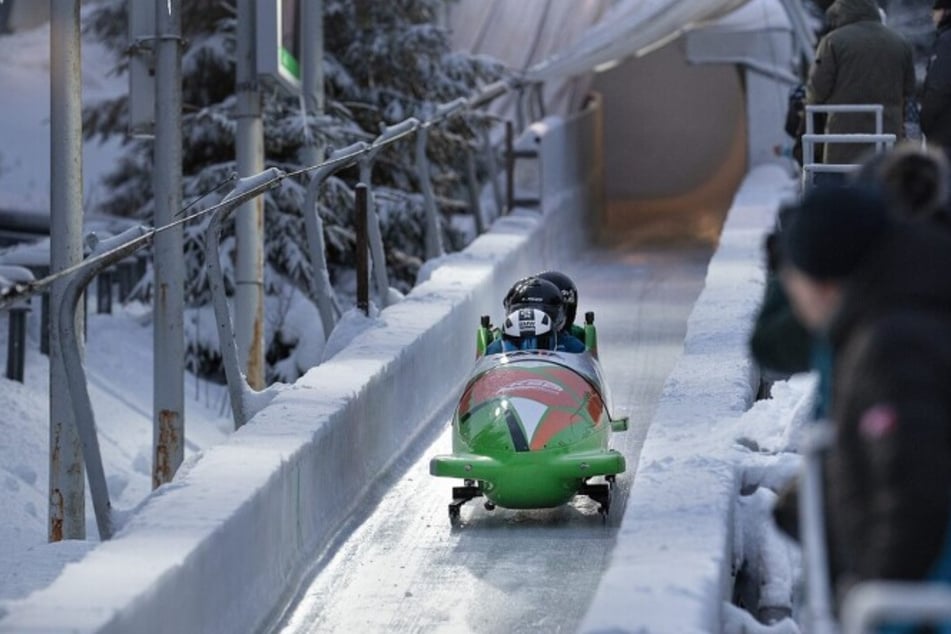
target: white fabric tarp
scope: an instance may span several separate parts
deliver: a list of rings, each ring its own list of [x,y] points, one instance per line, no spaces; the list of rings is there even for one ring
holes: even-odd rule
[[[722,17],[745,4],[748,0],[621,0],[611,7],[596,25],[590,28],[569,47],[528,70],[528,79],[541,81],[578,75],[615,64],[628,57],[644,55],[672,41],[684,33]]]

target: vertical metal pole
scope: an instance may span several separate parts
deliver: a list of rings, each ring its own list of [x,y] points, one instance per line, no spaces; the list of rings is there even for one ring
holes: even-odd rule
[[[40,334],[39,347],[40,353],[49,356],[50,305],[50,291],[46,290],[40,294],[40,325],[39,336]],[[27,267],[31,272],[35,279],[42,278],[49,275],[50,269],[49,265],[34,265]]]
[[[803,459],[803,469],[800,480],[799,512],[806,577],[808,631],[818,634],[830,634],[836,631],[832,614],[832,595],[828,572],[828,559],[826,540],[822,466],[824,449],[831,443],[832,432],[828,421],[818,421],[809,432]]]
[[[80,0],[50,0],[51,26],[50,38],[51,122],[51,219],[50,272],[54,273],[82,261],[82,146]],[[69,539],[85,539],[85,474],[80,441],[70,400],[58,331],[50,330],[50,466],[49,489],[50,500],[48,535],[50,541]],[[52,284],[50,294],[51,313],[58,315],[68,280],[60,279]],[[78,309],[75,316],[77,325],[83,321],[83,315]]]
[[[369,312],[369,269],[368,246],[368,188],[364,183],[358,183],[355,189],[355,215],[356,249],[357,301],[357,308],[367,316]]]
[[[489,173],[489,179],[491,186],[496,207],[495,215],[503,215],[503,206],[504,202],[500,186],[498,180],[498,168],[495,149],[492,144],[490,129],[487,126],[481,133],[486,162]]]
[[[470,210],[474,218],[476,231],[478,235],[485,233],[486,228],[481,209],[479,190],[474,152],[471,150],[466,150],[466,176]]]
[[[324,45],[323,22],[323,0],[306,0],[300,4],[301,11],[302,79],[302,87],[305,106],[308,115],[318,117],[324,114],[324,92],[323,53]],[[301,157],[304,164],[310,166],[318,164],[323,159],[323,149],[315,137],[308,137],[308,142],[301,148]]]
[[[23,383],[24,379],[25,359],[26,316],[29,311],[27,307],[18,306],[11,309],[8,313],[9,326],[8,337],[8,349],[6,375],[8,379]]]
[[[241,206],[236,213],[236,233],[237,245],[235,279],[236,287],[234,305],[236,339],[239,353],[248,383],[253,389],[264,389],[264,383],[263,238],[263,197],[257,197]],[[247,177],[263,171],[264,156],[262,119],[255,58],[256,45],[255,10],[254,0],[237,0],[237,31],[236,104],[237,129],[236,138],[238,177]]]
[[[120,303],[125,303],[128,299],[136,283],[137,272],[135,271],[136,265],[132,260],[128,260],[121,261],[115,266],[118,273],[119,299]],[[177,231],[177,229],[173,229],[169,231]]]
[[[372,271],[377,289],[380,308],[386,307],[388,303],[389,281],[381,230],[378,217],[375,211],[371,187],[372,177],[372,159],[365,159],[360,162],[360,180],[367,188],[367,233],[372,256]]]
[[[153,449],[152,484],[154,489],[171,480],[184,458],[184,268],[182,227],[178,227],[157,234],[154,243],[155,271],[153,361]],[[156,3],[156,103],[153,189],[155,193],[155,226],[160,227],[171,224],[182,205],[182,148],[181,125],[182,99],[181,40],[181,0],[168,0]],[[133,275],[134,261],[123,263],[128,275]]]
[[[514,207],[514,166],[515,162],[514,151],[514,129],[512,121],[505,121],[505,152],[506,174],[506,205],[504,213],[507,214],[511,213]]]
[[[812,140],[807,140],[814,132],[814,113],[809,106],[805,106],[805,136],[802,141],[803,157],[802,182],[802,190],[804,191],[811,186],[812,178],[811,167],[815,162],[815,147]]]
[[[230,210],[226,207],[215,212],[207,229],[205,249],[205,262],[213,302],[221,355],[226,377],[235,430],[247,423],[248,413],[244,397],[247,386],[240,370],[240,364],[224,286],[224,277],[221,269],[219,251],[220,228],[222,220]]]
[[[111,314],[112,310],[112,272],[110,268],[101,272],[97,278],[97,313],[102,314]]]
[[[427,154],[427,147],[429,126],[421,126],[417,131],[415,141],[415,162],[426,213],[425,256],[427,260],[442,255],[444,251],[438,213],[435,203]]]

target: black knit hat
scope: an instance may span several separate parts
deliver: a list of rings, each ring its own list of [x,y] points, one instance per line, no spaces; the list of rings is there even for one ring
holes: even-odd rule
[[[951,0],[934,0],[932,10],[944,9],[951,9]]]
[[[793,266],[814,279],[831,280],[844,278],[856,269],[888,231],[891,223],[883,197],[873,189],[856,187],[830,186],[813,189],[807,193],[796,207],[782,237],[783,254]]]

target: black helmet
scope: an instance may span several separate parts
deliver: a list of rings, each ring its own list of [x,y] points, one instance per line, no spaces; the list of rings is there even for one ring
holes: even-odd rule
[[[528,277],[518,281],[510,290],[503,301],[503,305],[507,316],[520,309],[537,309],[542,311],[551,318],[553,332],[557,332],[564,328],[566,316],[562,294],[558,287],[550,281],[536,277]]]
[[[560,290],[565,308],[565,327],[567,328],[573,325],[576,317],[578,301],[578,291],[573,281],[566,275],[557,271],[545,271],[537,275],[537,277],[551,282]]]

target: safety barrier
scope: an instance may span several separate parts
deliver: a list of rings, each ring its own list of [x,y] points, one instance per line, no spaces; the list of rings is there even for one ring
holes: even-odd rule
[[[125,261],[154,240],[157,235],[209,214],[218,219],[233,211],[237,200],[248,201],[278,185],[288,174],[273,169],[239,182],[222,203],[154,229],[138,225],[100,242],[91,233],[86,246],[94,252],[84,260],[66,269],[36,280],[19,279],[0,288],[0,312],[12,309],[38,293],[48,302],[47,291],[56,280],[65,279],[69,285],[69,301],[64,299],[49,325],[58,332],[64,359],[64,369],[74,412],[100,537],[105,540],[112,536],[116,522],[111,506],[86,379],[75,320],[78,300],[87,296],[82,292],[94,277]],[[303,211],[315,283],[311,293],[326,326],[324,335],[328,337],[339,310],[328,278],[321,225],[316,205],[316,190],[323,178],[340,169],[358,162],[361,182],[370,187],[374,159],[383,148],[417,132],[422,141],[417,140],[417,163],[427,205],[427,233],[434,234],[440,230],[429,181],[425,142],[428,129],[452,116],[480,108],[519,85],[516,80],[495,82],[468,98],[461,98],[438,107],[434,115],[425,121],[412,118],[384,128],[380,136],[371,143],[356,144],[321,163],[298,170],[292,176],[315,172],[308,190],[307,207]],[[239,369],[227,363],[235,343],[224,292],[224,284],[219,282],[215,299],[216,317],[236,429],[244,424],[253,413],[248,405],[253,393]],[[367,215],[377,300],[384,308],[389,302],[389,287],[384,248],[377,217],[372,208],[372,190],[369,190]],[[206,264],[213,269],[218,263],[217,236],[214,232],[214,249],[206,255]],[[158,445],[154,472],[163,461]],[[489,144],[485,150],[494,153],[495,149]],[[59,441],[54,437],[52,447]],[[426,242],[433,242],[431,234]]]
[[[884,107],[879,104],[838,104],[834,105],[807,105],[805,109],[806,121],[806,130],[802,138],[803,153],[802,186],[804,190],[812,186],[815,173],[848,173],[857,170],[860,164],[837,164],[817,163],[815,159],[815,146],[822,143],[839,144],[873,144],[877,152],[881,152],[884,148],[893,146],[896,141],[896,135],[883,133],[883,117]],[[837,134],[815,134],[814,115],[819,113],[850,113],[855,114],[870,113],[875,115],[875,132],[867,134],[863,133]]]
[[[841,625],[842,634],[871,634],[882,631],[882,626],[917,625],[943,625],[946,629],[951,623],[951,586],[945,584],[902,582],[865,582],[852,588],[843,602]],[[894,631],[912,631],[910,627]]]

